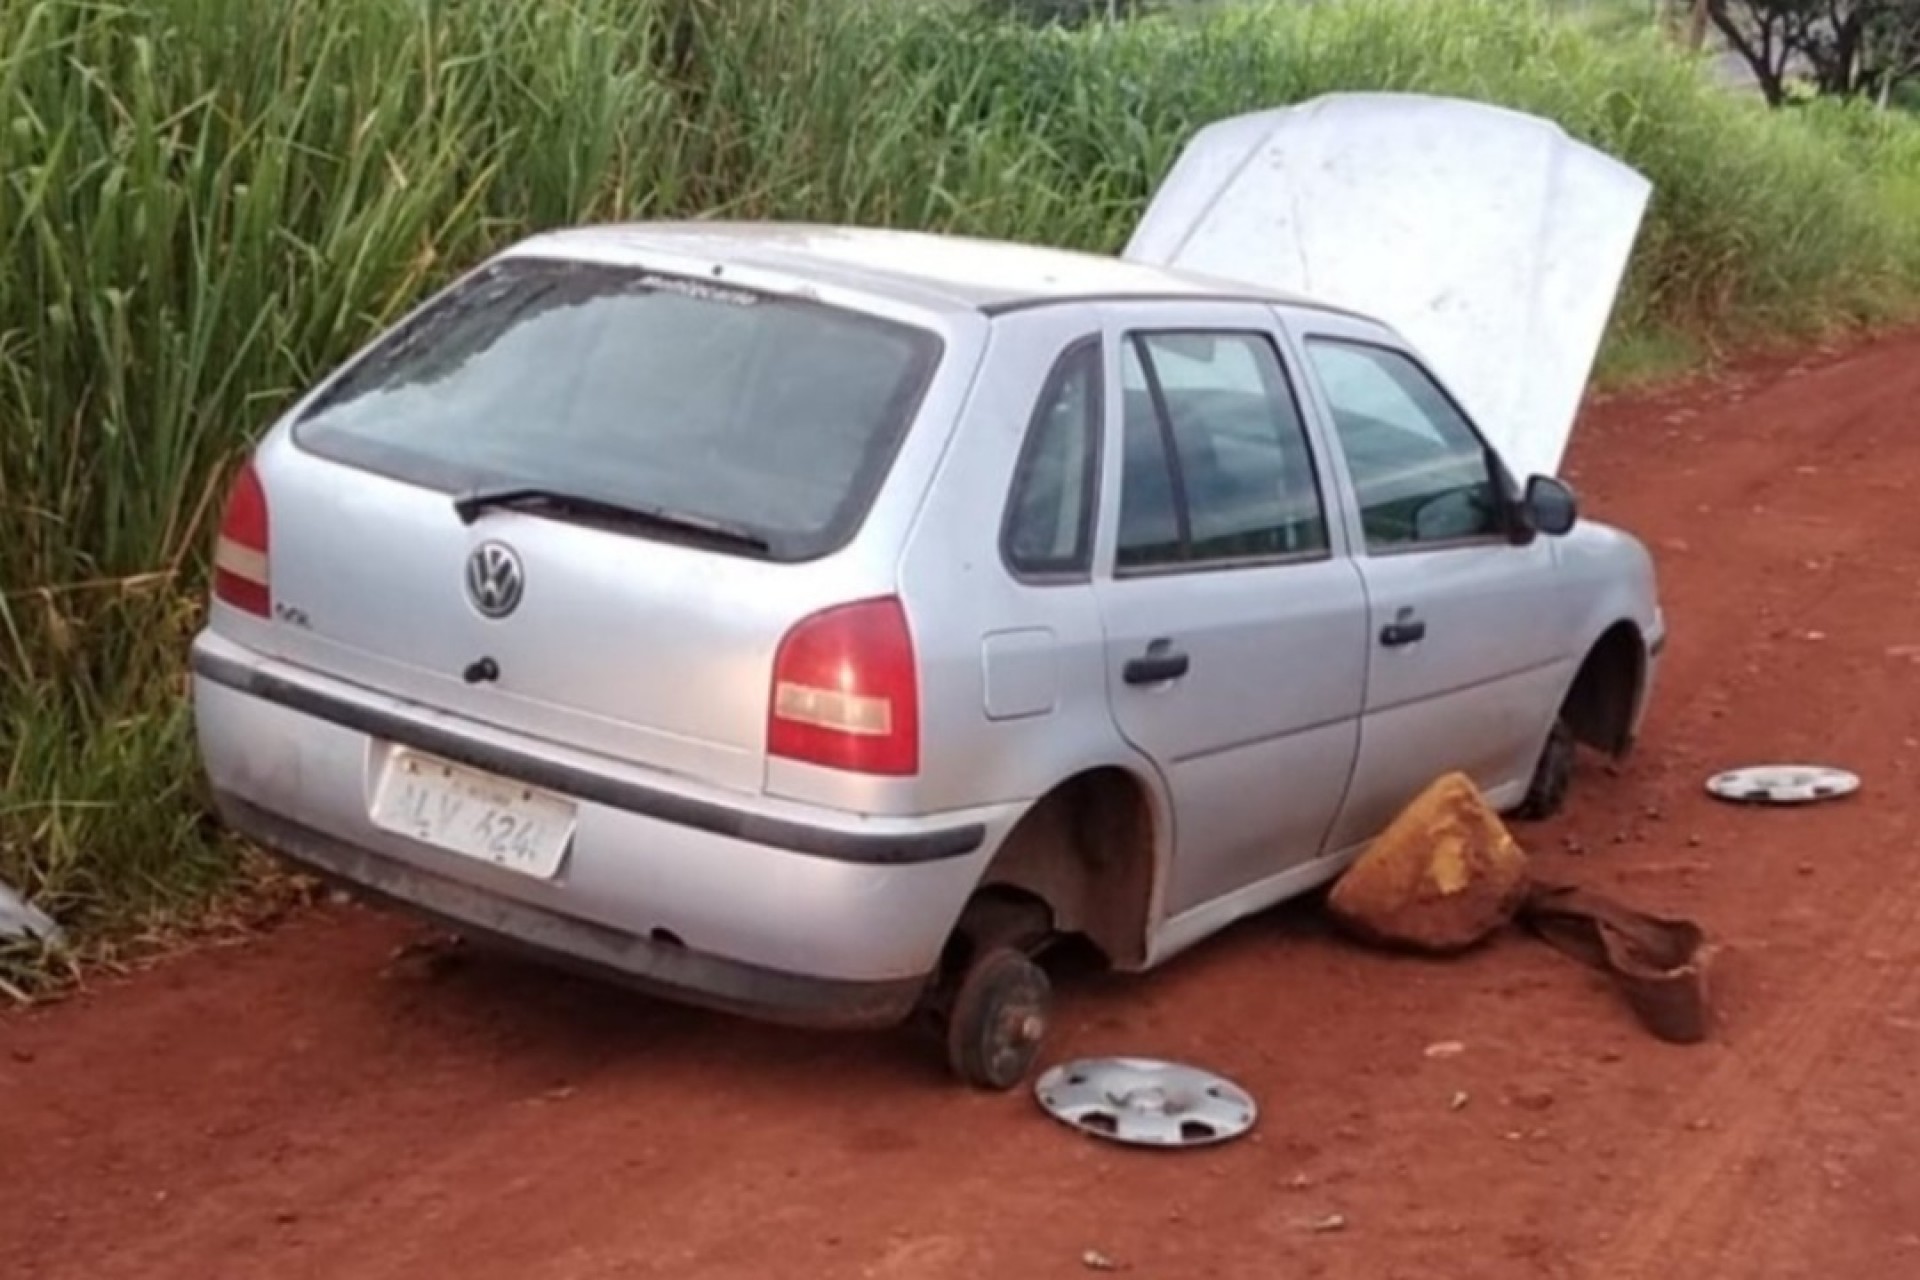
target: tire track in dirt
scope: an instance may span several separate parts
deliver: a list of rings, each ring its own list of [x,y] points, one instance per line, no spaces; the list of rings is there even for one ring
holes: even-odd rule
[[[1688,1217],[1668,1231],[1667,1262],[1655,1270],[1651,1261],[1635,1259],[1641,1274],[1672,1275],[1675,1263],[1703,1274],[1740,1278],[1824,1280],[1844,1272],[1810,1255],[1803,1242],[1821,1237],[1830,1212],[1819,1183],[1834,1176],[1838,1168],[1825,1160],[1810,1161],[1798,1170],[1798,1195],[1756,1197],[1768,1178],[1784,1133],[1803,1126],[1800,1101],[1818,1088],[1823,1075],[1844,1073],[1857,1064],[1846,1053],[1894,1008],[1906,1006],[1920,993],[1920,950],[1913,948],[1875,960],[1875,949],[1864,949],[1865,964],[1848,964],[1849,971],[1873,973],[1869,980],[1845,992],[1847,1008],[1839,1009],[1813,1052],[1779,1070],[1753,1072],[1755,1092],[1748,1095],[1749,1117],[1766,1117],[1719,1155],[1730,1163],[1718,1170]],[[1909,900],[1906,912],[1888,915],[1882,936],[1907,937],[1920,915]],[[1839,976],[1800,996],[1828,994],[1845,979]]]
[[[1690,1274],[1745,1278],[1762,1275],[1757,1266],[1781,1236],[1798,1236],[1806,1221],[1817,1215],[1817,1204],[1803,1196],[1785,1211],[1773,1205],[1765,1217],[1745,1211],[1746,1171],[1784,1122],[1785,1111],[1769,1101],[1795,1095],[1808,1085],[1823,1059],[1897,995],[1904,979],[1911,986],[1920,950],[1911,943],[1920,924],[1920,885],[1880,897],[1860,924],[1857,946],[1838,956],[1820,978],[1797,987],[1790,1002],[1742,1042],[1741,1052],[1704,1077],[1684,1105],[1694,1114],[1732,1117],[1708,1130],[1667,1142],[1649,1165],[1663,1170],[1639,1209],[1612,1228],[1612,1246],[1588,1261],[1587,1275],[1623,1280]]]
[[[1739,1277],[1770,1275],[1782,1241],[1805,1240],[1822,1210],[1816,1196],[1801,1194],[1763,1207],[1753,1202],[1754,1170],[1794,1117],[1783,1104],[1807,1088],[1840,1045],[1856,1041],[1889,1002],[1904,999],[1920,969],[1920,880],[1858,867],[1828,894],[1835,904],[1864,903],[1861,913],[1819,970],[1788,985],[1759,1023],[1734,1032],[1734,1051],[1698,1081],[1673,1108],[1684,1125],[1657,1142],[1644,1164],[1659,1174],[1647,1181],[1624,1217],[1609,1215],[1603,1248],[1585,1259],[1584,1274],[1614,1280],[1687,1274]],[[1884,473],[1904,474],[1920,451],[1898,427],[1902,406],[1920,402],[1920,362],[1897,350],[1841,362],[1780,389],[1787,409],[1832,422],[1816,433],[1796,433],[1784,458],[1770,448],[1750,450],[1714,489],[1714,506],[1782,496],[1782,506],[1852,515],[1810,547],[1769,547],[1771,565],[1753,567],[1750,545],[1736,535],[1713,538],[1700,550],[1713,560],[1745,561],[1763,575],[1790,570],[1796,550],[1830,556],[1887,544],[1906,502],[1861,504],[1863,484],[1833,482],[1864,465]],[[1735,612],[1722,612],[1684,646],[1688,661],[1674,683],[1736,700],[1760,681],[1750,673],[1781,648],[1780,629],[1848,613],[1842,597],[1856,593],[1879,605],[1906,584],[1898,570],[1879,562],[1856,574],[1827,573],[1790,593],[1769,634]],[[1880,708],[1870,697],[1831,735],[1836,743],[1861,743]],[[1671,717],[1689,730],[1716,716],[1722,699],[1700,697]],[[1817,668],[1819,682],[1800,691],[1806,700],[1824,702],[1848,673]],[[1732,411],[1702,425],[1737,432]],[[1716,663],[1733,674],[1713,680],[1707,664]],[[1811,484],[1787,485],[1789,476],[1817,476]],[[1664,790],[1697,782],[1668,777]]]

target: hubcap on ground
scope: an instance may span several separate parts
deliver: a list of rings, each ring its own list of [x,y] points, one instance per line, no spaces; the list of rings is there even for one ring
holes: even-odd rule
[[[1083,1059],[1050,1068],[1037,1082],[1035,1092],[1042,1107],[1063,1122],[1086,1133],[1127,1144],[1178,1148],[1210,1145],[1237,1137],[1251,1129],[1258,1115],[1253,1098],[1232,1081],[1199,1068],[1152,1059],[1124,1058]]]
[[[1853,773],[1832,767],[1807,765],[1772,765],[1735,769],[1718,774],[1708,780],[1707,789],[1718,798],[1741,803],[1781,804],[1802,804],[1847,796],[1860,788],[1860,778]]]

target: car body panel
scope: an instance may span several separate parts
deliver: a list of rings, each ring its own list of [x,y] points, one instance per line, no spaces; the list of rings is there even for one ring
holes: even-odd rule
[[[1523,797],[1545,728],[1585,654],[1557,564],[1557,540],[1541,537],[1519,544],[1502,535],[1369,552],[1359,518],[1350,459],[1329,427],[1328,467],[1341,486],[1344,512],[1367,602],[1365,699],[1354,781],[1329,844],[1336,849],[1352,847],[1382,830],[1409,798],[1442,770],[1463,771],[1501,808]],[[1424,366],[1419,354],[1377,326],[1325,313],[1291,312],[1289,330],[1297,350],[1317,340],[1339,340],[1397,351]],[[1302,360],[1304,393],[1312,398],[1322,423],[1332,419],[1326,388],[1311,360]],[[1424,637],[1412,644],[1392,647],[1381,640],[1384,630],[1403,621],[1424,625]]]
[[[1114,571],[1113,538],[1108,535],[1093,583],[1105,629],[1108,702],[1122,735],[1153,762],[1170,792],[1176,854],[1162,909],[1176,915],[1318,854],[1340,808],[1354,759],[1365,673],[1363,588],[1338,529],[1327,552],[1319,558],[1175,568],[1123,575]],[[1254,304],[1140,302],[1102,305],[1107,346],[1107,496],[1102,508],[1103,529],[1112,530],[1125,483],[1120,352],[1130,333],[1172,331],[1260,334],[1286,357],[1271,307]],[[1186,656],[1191,666],[1176,679],[1144,685],[1128,683],[1124,669],[1160,644]],[[1322,489],[1331,521],[1337,496]],[[1286,369],[1298,400],[1298,370]],[[1285,801],[1275,804],[1274,787],[1284,786]]]
[[[1116,733],[1106,710],[1102,657],[1105,638],[1098,605],[1083,576],[1056,580],[1023,580],[1008,571],[999,545],[1006,499],[1038,400],[1063,352],[1099,331],[1099,317],[1089,306],[1067,305],[1012,313],[995,321],[987,357],[992,374],[979,380],[925,503],[900,546],[897,587],[913,620],[922,677],[923,770],[916,784],[921,803],[938,810],[981,798],[1030,803],[1077,774],[1106,766],[1141,774],[1143,762]],[[1009,686],[1018,686],[1025,706],[1008,707]]]
[[[1271,299],[1273,288],[1091,253],[1030,244],[874,226],[704,220],[604,224],[558,229],[529,237],[502,250],[500,256],[552,256],[564,259],[653,266],[662,271],[700,279],[720,279],[749,288],[818,299],[831,304],[915,314],[941,312],[962,318],[1024,307],[1102,297],[1213,297]]]
[[[1195,133],[1158,189],[1123,253],[1129,260],[1192,270],[1309,296],[1384,321],[1425,353],[1518,475],[1553,473],[1558,467],[1651,190],[1647,180],[1626,165],[1567,136],[1550,121],[1485,104],[1416,94],[1338,92],[1295,106],[1218,120]]]

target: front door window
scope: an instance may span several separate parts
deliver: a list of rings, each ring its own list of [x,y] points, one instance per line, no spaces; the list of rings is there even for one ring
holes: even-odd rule
[[[1414,360],[1397,351],[1358,342],[1316,338],[1308,342],[1308,353],[1328,401],[1359,505],[1368,551],[1377,553],[1497,537],[1504,533],[1504,516],[1485,445],[1436,382]]]

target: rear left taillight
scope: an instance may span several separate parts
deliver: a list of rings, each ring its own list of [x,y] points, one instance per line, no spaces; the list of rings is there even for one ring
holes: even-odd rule
[[[859,773],[909,777],[919,770],[918,681],[914,646],[903,606],[891,596],[837,607],[809,616],[794,627],[781,642],[774,664],[767,747],[771,755]]]
[[[213,591],[216,598],[236,608],[263,617],[270,616],[269,523],[265,493],[251,460],[243,465],[230,488],[215,549],[213,564]]]

